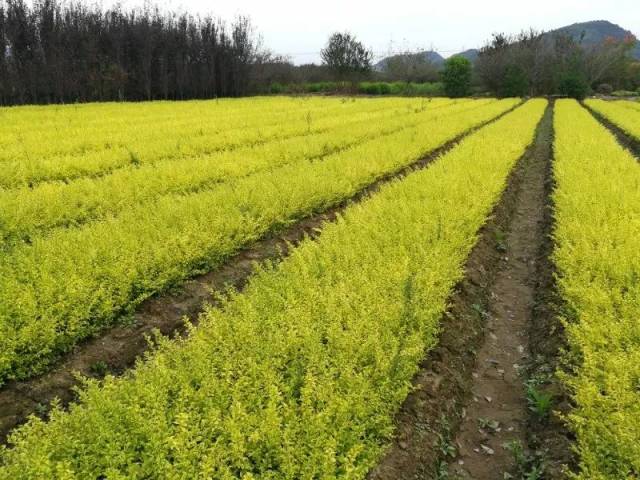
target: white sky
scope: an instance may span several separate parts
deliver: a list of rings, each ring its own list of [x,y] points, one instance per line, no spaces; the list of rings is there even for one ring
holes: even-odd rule
[[[530,0],[525,2],[513,0],[461,0],[430,2],[426,0],[322,0],[318,1],[284,0],[229,0],[218,2],[203,0],[160,0],[161,5],[194,13],[209,13],[228,20],[239,14],[248,15],[267,47],[274,52],[289,55],[295,63],[319,62],[319,52],[331,32],[348,30],[375,52],[376,59],[384,56],[390,51],[434,49],[445,56],[470,48],[480,47],[494,32],[516,33],[530,27],[541,30],[547,30],[578,22],[603,19],[616,23],[640,37],[640,0]],[[121,0],[125,6],[136,6],[142,4],[142,0]],[[110,0],[102,0],[106,7]]]

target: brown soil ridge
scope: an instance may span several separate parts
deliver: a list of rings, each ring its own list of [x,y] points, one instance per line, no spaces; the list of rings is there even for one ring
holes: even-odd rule
[[[397,418],[397,435],[386,455],[369,476],[371,480],[451,478],[496,479],[513,470],[513,456],[501,444],[516,439],[526,443],[527,407],[519,365],[525,366],[527,350],[526,332],[534,302],[536,262],[543,240],[544,209],[546,204],[545,180],[549,164],[553,108],[551,103],[537,128],[535,140],[510,174],[505,191],[485,225],[465,265],[465,277],[456,288],[442,322],[442,331],[438,345],[428,355],[414,381],[415,390],[408,396]]]
[[[597,120],[612,133],[620,144],[634,155],[637,160],[640,161],[640,141],[628,134],[621,128],[585,103],[583,102],[579,102],[583,107],[592,114],[596,120]]]
[[[522,102],[503,113],[460,134],[411,164],[381,177],[349,198],[320,212],[314,213],[287,226],[276,226],[273,231],[244,248],[226,260],[223,265],[208,273],[194,277],[182,284],[179,292],[159,294],[143,302],[127,325],[114,326],[98,336],[84,341],[66,355],[47,373],[27,380],[9,382],[0,389],[0,444],[6,443],[11,430],[25,422],[30,414],[46,416],[50,403],[57,398],[62,405],[67,405],[75,399],[76,395],[74,390],[80,383],[78,375],[98,377],[107,373],[118,375],[132,367],[137,359],[149,348],[148,338],[156,332],[166,335],[184,334],[185,319],[197,325],[198,317],[207,303],[213,303],[213,292],[225,292],[229,287],[241,290],[255,269],[256,263],[279,260],[306,237],[316,238],[324,223],[333,221],[350,205],[361,201],[373,194],[384,184],[403,177],[416,170],[424,168],[457,145],[461,140],[483,127],[498,120],[520,106]]]

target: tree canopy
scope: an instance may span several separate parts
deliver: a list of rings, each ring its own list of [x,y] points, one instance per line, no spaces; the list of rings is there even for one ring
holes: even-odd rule
[[[453,56],[445,61],[444,68],[442,72],[442,77],[446,94],[451,97],[460,97],[469,95],[471,86],[472,68],[471,62],[467,59],[461,56]]]
[[[331,35],[325,47],[321,52],[321,57],[324,65],[336,73],[339,77],[344,78],[354,74],[366,74],[371,71],[373,54],[360,42],[351,34],[347,32],[343,33],[336,32]]]

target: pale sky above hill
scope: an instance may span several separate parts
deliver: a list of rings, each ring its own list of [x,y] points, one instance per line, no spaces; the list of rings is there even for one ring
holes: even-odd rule
[[[289,55],[295,63],[319,62],[319,52],[331,32],[349,30],[374,51],[377,60],[391,52],[434,49],[445,56],[467,49],[481,46],[493,32],[515,33],[530,27],[541,30],[549,30],[573,23],[602,19],[616,23],[640,37],[640,0],[615,0],[592,2],[585,0],[536,0],[523,2],[514,0],[441,1],[407,0],[394,2],[390,0],[328,0],[312,1],[290,0],[230,0],[214,2],[207,0],[160,0],[161,5],[194,13],[209,13],[228,20],[239,14],[248,15],[268,48],[276,53]],[[124,6],[139,6],[143,0],[122,0]],[[102,0],[108,7],[109,0]]]

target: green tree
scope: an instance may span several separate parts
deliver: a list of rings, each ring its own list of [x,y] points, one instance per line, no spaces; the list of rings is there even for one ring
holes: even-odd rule
[[[560,93],[576,99],[581,100],[586,97],[590,90],[589,85],[582,72],[574,70],[570,70],[561,77],[559,87]]]
[[[356,37],[347,32],[343,33],[336,32],[330,36],[325,48],[321,50],[321,57],[325,65],[336,74],[340,79],[344,79],[355,74],[367,74],[371,71],[372,67],[371,63],[373,55],[361,42],[357,41]]]
[[[442,74],[443,81],[446,94],[450,97],[460,97],[469,95],[470,91],[472,70],[471,62],[467,59],[461,56],[454,56],[446,60]]]
[[[560,71],[558,89],[561,94],[580,100],[584,99],[590,93],[590,83],[588,79],[587,68],[585,68],[585,53],[581,50],[577,50],[571,57],[567,63],[564,71]]]
[[[521,67],[517,65],[509,65],[506,69],[503,86],[502,96],[507,97],[522,97],[528,94],[529,87],[529,83],[525,73]]]

